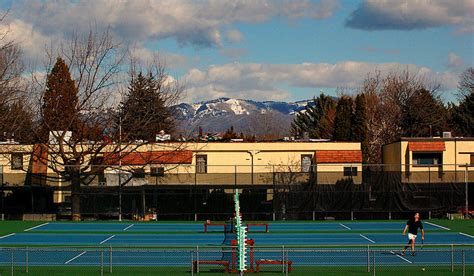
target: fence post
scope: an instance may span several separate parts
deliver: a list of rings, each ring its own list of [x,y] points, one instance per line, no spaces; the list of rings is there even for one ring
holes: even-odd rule
[[[26,256],[25,257],[25,267],[26,273],[29,273],[29,252],[28,247],[26,247],[25,252]]]
[[[355,220],[354,219],[354,213],[355,212],[351,211],[351,221]]]
[[[312,218],[314,222],[315,220],[315,211],[312,212]]]
[[[199,246],[196,246],[196,273],[199,273]]]
[[[466,275],[465,270],[465,252],[463,248],[461,252],[462,256],[462,275],[464,276]]]
[[[455,245],[451,244],[451,272],[454,272],[454,246]]]
[[[190,250],[191,256],[191,275],[193,276],[194,274],[194,254],[193,250]]]
[[[371,252],[373,253],[373,275],[375,276],[376,274],[376,256],[375,258],[376,253],[375,251]]]
[[[285,247],[286,246],[282,245],[282,272],[284,275],[285,271],[285,254],[284,256]]]
[[[286,255],[285,270],[285,275],[288,276],[289,270],[289,266],[288,249],[286,251]]]
[[[100,250],[100,275],[103,276],[104,269],[103,265],[104,259],[104,253],[102,247]]]
[[[13,276],[14,274],[14,248],[11,248],[11,275]]]
[[[370,246],[368,243],[367,248],[367,272],[370,272]]]
[[[273,221],[277,220],[276,219],[276,216],[274,211],[273,213]]]
[[[112,257],[112,246],[110,246],[109,249],[109,273],[112,273],[113,272]]]

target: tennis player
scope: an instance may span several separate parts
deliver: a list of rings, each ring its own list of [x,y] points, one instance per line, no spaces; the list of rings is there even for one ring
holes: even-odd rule
[[[416,213],[413,218],[409,219],[407,222],[405,227],[403,231],[403,235],[405,235],[408,229],[408,245],[404,247],[402,251],[402,255],[404,255],[407,248],[411,246],[412,256],[416,256],[415,249],[415,241],[418,233],[418,229],[422,230],[421,231],[422,236],[422,240],[424,240],[424,232],[423,225],[420,219],[420,214]]]

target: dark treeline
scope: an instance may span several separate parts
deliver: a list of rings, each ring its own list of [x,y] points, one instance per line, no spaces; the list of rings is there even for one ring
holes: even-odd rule
[[[425,137],[440,136],[445,131],[450,131],[453,135],[467,137],[474,137],[474,68],[469,68],[461,75],[459,85],[459,103],[443,103],[440,96],[439,85],[429,85],[421,76],[405,71],[384,76],[378,73],[367,77],[355,95],[342,95],[337,99],[323,94],[313,99],[313,103],[307,106],[305,110],[297,114],[292,124],[292,132],[296,137],[303,138],[329,139],[337,141],[353,141],[362,143],[363,157],[364,162],[377,163],[381,162],[381,149],[384,144],[396,141],[402,137]]]

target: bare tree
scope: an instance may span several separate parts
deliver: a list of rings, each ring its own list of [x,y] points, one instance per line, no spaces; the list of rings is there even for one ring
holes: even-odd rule
[[[365,93],[367,102],[369,138],[368,163],[381,163],[381,150],[383,145],[393,142],[404,136],[428,136],[437,132],[440,132],[445,125],[444,113],[445,109],[437,93],[439,84],[431,85],[420,75],[406,71],[401,71],[382,76],[379,71],[367,76],[361,88],[360,92]]]
[[[461,98],[462,99],[469,96],[473,93],[474,93],[474,68],[470,67],[462,73],[460,81],[458,86],[460,99]]]
[[[24,67],[22,60],[22,53],[20,47],[15,42],[6,38],[10,30],[6,30],[4,33],[0,33],[0,135],[3,139],[10,138],[14,138],[21,141],[29,141],[28,129],[31,124],[32,116],[26,101],[26,85],[22,78]],[[7,15],[6,13],[0,17],[0,22],[4,21]]]
[[[259,113],[250,115],[248,119],[248,123],[243,130],[244,134],[251,136],[255,136],[257,140],[276,140],[289,135],[288,127],[290,124],[291,119],[283,114],[275,111],[268,111],[264,113]]]
[[[141,151],[144,145],[154,141],[149,141],[128,139],[130,133],[134,132],[134,128],[121,132],[121,119],[117,120],[118,111],[116,97],[119,97],[120,86],[125,85],[123,81],[127,66],[125,64],[127,53],[113,38],[108,30],[102,31],[92,29],[85,35],[76,33],[67,41],[59,44],[57,48],[51,47],[47,52],[48,60],[45,71],[50,72],[54,61],[59,57],[65,60],[77,90],[78,99],[74,115],[66,118],[57,118],[57,120],[71,120],[60,125],[75,125],[72,133],[68,133],[71,129],[54,129],[52,122],[42,122],[43,128],[35,131],[38,140],[43,142],[43,146],[49,154],[47,159],[38,157],[37,160],[44,160],[45,165],[56,174],[61,182],[70,183],[72,220],[81,220],[81,185],[88,185],[95,176],[85,173],[93,170],[100,175],[109,166],[120,164],[122,159],[134,152]],[[39,95],[36,106],[39,113],[46,89],[44,79],[35,79],[35,88]],[[162,85],[164,81],[164,68],[158,65],[149,71],[150,75],[156,73],[160,79],[158,83]],[[136,122],[131,126],[140,127],[147,123],[147,118],[140,122]],[[137,70],[132,64],[130,70],[132,77]],[[154,161],[143,157],[144,163]],[[170,94],[170,99],[179,96]],[[126,184],[125,180],[119,187]]]

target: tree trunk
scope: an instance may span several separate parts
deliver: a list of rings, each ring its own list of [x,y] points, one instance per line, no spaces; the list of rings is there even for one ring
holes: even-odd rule
[[[81,201],[80,203],[81,198],[80,193],[80,182],[79,171],[76,169],[72,169],[71,178],[71,206],[72,220],[75,221],[80,221],[81,219],[81,214],[80,209]]]

